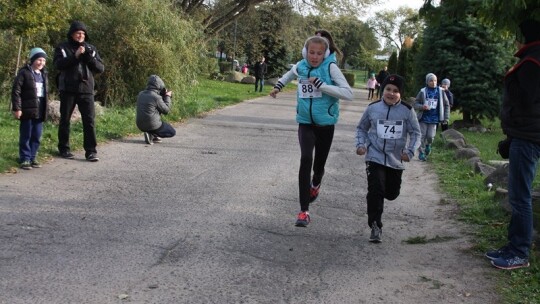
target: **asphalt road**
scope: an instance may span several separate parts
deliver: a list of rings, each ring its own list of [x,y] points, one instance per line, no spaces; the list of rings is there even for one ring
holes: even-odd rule
[[[355,127],[367,102],[363,91],[356,91],[357,98],[354,102],[341,101],[342,116],[336,130],[320,196],[311,209],[312,223],[306,228],[296,228],[293,223],[299,210],[297,180],[299,157],[294,95],[282,92],[277,99],[262,97],[214,112],[201,119],[193,119],[177,126],[177,136],[152,146],[144,144],[142,135],[100,145],[98,149],[100,160],[97,164],[84,161],[84,151],[77,151],[75,160],[55,159],[40,169],[0,175],[0,303],[12,304],[23,303],[459,303],[490,302],[489,291],[468,290],[476,283],[486,290],[490,284],[476,280],[490,270],[471,271],[480,262],[460,250],[468,246],[448,214],[440,214],[433,176],[424,176],[430,181],[425,194],[428,200],[414,196],[396,200],[397,209],[388,208],[382,244],[370,244],[365,212],[366,182],[364,160],[355,154]],[[416,236],[421,227],[427,235],[438,227],[456,237],[445,244],[436,244],[413,248],[403,243],[403,238]],[[424,205],[405,207],[407,200],[420,199]],[[444,251],[444,264],[437,260],[437,252]],[[421,174],[426,164],[413,162]],[[459,258],[459,264],[445,260]],[[414,187],[403,191],[412,194]]]

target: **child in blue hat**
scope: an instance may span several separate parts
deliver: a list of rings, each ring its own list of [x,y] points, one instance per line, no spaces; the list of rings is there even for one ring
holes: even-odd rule
[[[40,142],[43,128],[43,124],[47,115],[47,72],[45,68],[47,56],[45,51],[40,48],[34,48],[30,50],[29,59],[29,63],[19,70],[13,84],[12,91],[12,111],[14,118],[20,121],[19,134],[19,159],[21,168],[27,170],[41,167],[36,157],[40,146]]]

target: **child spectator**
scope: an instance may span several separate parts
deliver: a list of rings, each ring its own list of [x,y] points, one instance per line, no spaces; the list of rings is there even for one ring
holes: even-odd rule
[[[449,79],[446,78],[441,81],[441,87],[444,91],[448,100],[449,104],[450,110],[451,111],[454,105],[453,93],[449,90],[450,86],[451,83]],[[449,122],[445,124],[443,123],[442,122],[441,127],[442,131],[444,131],[448,129]]]
[[[367,82],[367,87],[369,91],[368,94],[368,100],[373,100],[376,87],[376,86],[380,84],[377,81],[374,73],[373,72]]]
[[[419,112],[417,113],[422,136],[419,151],[419,159],[422,161],[426,161],[428,156],[432,150],[431,146],[435,137],[438,123],[448,124],[449,116],[449,103],[444,91],[437,86],[437,78],[435,74],[430,73],[426,75],[426,87],[422,88],[416,97],[414,107]]]
[[[313,36],[306,40],[302,53],[304,58],[295,65],[283,76],[279,80],[269,94],[274,98],[284,86],[294,79],[298,78],[297,103],[297,111],[296,120],[299,124],[298,133],[301,155],[299,174],[299,189],[300,211],[297,217],[296,226],[305,227],[310,223],[309,206],[318,196],[326,162],[333,139],[334,127],[339,117],[339,98],[352,100],[354,94],[336,63],[335,53],[330,55],[329,42],[325,37]],[[310,175],[313,166],[313,179]],[[316,154],[313,159],[313,150]]]
[[[47,56],[44,50],[40,48],[34,48],[30,50],[29,63],[19,70],[12,87],[12,111],[14,118],[20,120],[19,135],[19,159],[21,168],[27,170],[34,168],[40,168],[41,166],[37,159],[37,154],[40,146],[40,142],[43,129],[43,122],[45,121],[47,114],[48,93],[47,88],[47,72],[45,68]]]
[[[410,105],[401,101],[401,96],[404,90],[404,79],[398,75],[389,75],[382,85],[383,95],[382,99],[372,103],[367,107],[357,127],[356,142],[356,154],[365,156],[367,177],[368,181],[367,206],[368,224],[371,229],[370,242],[380,243],[382,234],[382,216],[384,204],[384,199],[393,200],[399,197],[404,167],[403,163],[411,160],[420,143],[420,129],[415,112]]]

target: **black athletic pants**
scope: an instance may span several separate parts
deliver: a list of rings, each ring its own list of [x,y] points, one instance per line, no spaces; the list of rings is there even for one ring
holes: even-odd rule
[[[334,125],[322,126],[303,124],[299,124],[298,136],[301,152],[301,156],[299,174],[299,195],[301,211],[305,211],[309,210],[310,194],[310,185],[312,180],[314,185],[319,185],[322,180],[325,165],[333,139],[334,131]],[[313,180],[311,177],[311,172],[313,166]]]
[[[402,179],[401,180],[403,170],[394,169],[374,162],[366,162],[366,170],[368,182],[367,205],[368,223],[369,227],[375,220],[380,228],[383,225],[381,220],[384,206],[384,199],[393,200],[399,196]]]

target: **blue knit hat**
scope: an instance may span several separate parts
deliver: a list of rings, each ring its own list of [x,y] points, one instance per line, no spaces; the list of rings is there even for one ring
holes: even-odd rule
[[[31,65],[36,59],[41,58],[47,58],[47,55],[45,51],[41,48],[39,48],[37,47],[30,50],[29,59]]]

